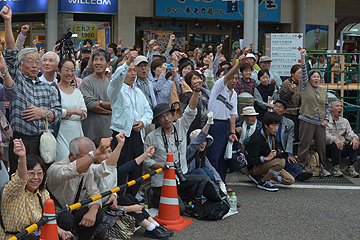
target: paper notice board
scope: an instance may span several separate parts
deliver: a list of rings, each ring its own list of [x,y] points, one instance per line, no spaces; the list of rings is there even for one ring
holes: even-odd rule
[[[266,34],[266,55],[272,59],[271,67],[271,71],[275,72],[281,76],[291,76],[290,71],[291,67],[296,64],[300,64],[300,51],[303,47],[303,33],[278,33],[274,34],[272,33],[270,34]]]

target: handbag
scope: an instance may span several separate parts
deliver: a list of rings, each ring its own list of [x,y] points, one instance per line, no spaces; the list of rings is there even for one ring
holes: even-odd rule
[[[39,148],[40,154],[42,158],[46,164],[50,164],[56,161],[56,150],[57,142],[55,138],[48,128],[48,118],[46,113],[46,118],[44,123],[45,127],[45,131],[42,134],[40,138],[40,144]]]
[[[1,134],[2,142],[7,142],[11,141],[11,140],[13,136],[13,131],[10,124],[1,110],[0,111],[0,120]]]
[[[241,144],[239,141],[234,141],[232,147],[232,155],[231,159],[228,160],[228,165],[230,173],[231,172],[233,172],[248,166],[248,164],[244,153],[243,152]]]

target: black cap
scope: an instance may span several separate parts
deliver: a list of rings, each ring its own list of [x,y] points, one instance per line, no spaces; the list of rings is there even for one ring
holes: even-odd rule
[[[175,109],[174,108],[170,108],[168,104],[166,103],[161,103],[157,105],[153,108],[153,123],[157,117],[164,113],[169,111],[171,112],[175,112]]]
[[[278,102],[282,103],[284,106],[286,110],[288,107],[287,103],[283,100],[281,99],[277,99],[274,103],[274,104]]]
[[[82,53],[83,51],[87,51],[91,52],[91,48],[87,47],[83,47],[82,49]]]

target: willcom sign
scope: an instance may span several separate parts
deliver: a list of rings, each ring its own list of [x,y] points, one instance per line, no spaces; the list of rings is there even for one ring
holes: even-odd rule
[[[98,13],[117,14],[118,10],[118,1],[116,0],[59,0],[59,12],[86,13]]]

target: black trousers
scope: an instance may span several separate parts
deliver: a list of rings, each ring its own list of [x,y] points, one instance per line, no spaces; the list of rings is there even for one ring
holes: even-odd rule
[[[326,146],[326,156],[333,159],[332,160],[333,166],[337,165],[341,162],[341,158],[344,158],[349,157],[349,165],[353,165],[357,158],[358,150],[360,149],[355,150],[352,148],[352,144],[351,146],[349,141],[348,143],[343,146],[343,150],[338,149],[335,143]]]
[[[191,199],[191,198],[190,194],[193,187],[196,183],[202,179],[206,179],[211,180],[209,176],[193,174],[189,174],[185,175],[187,182],[183,182],[179,185],[177,185],[177,187],[179,202],[180,214],[182,214],[185,212],[185,208],[184,203],[188,203]],[[151,199],[151,203],[158,207],[160,202],[161,193],[162,187],[152,187],[153,193],[153,195]]]
[[[57,223],[59,227],[67,231],[69,231],[73,230],[74,225],[77,230],[78,238],[80,240],[90,240],[99,224],[102,222],[104,212],[100,207],[96,216],[96,220],[93,226],[91,227],[87,227],[79,225],[84,215],[88,212],[89,208],[87,206],[82,208],[81,208],[72,212],[73,217],[67,213],[59,215],[58,220],[57,218]]]
[[[130,194],[126,194],[122,196],[121,196],[117,199],[118,201],[118,205],[125,206],[130,206],[135,204],[139,204],[138,200]],[[134,217],[136,226],[144,220],[149,218],[150,216],[146,210],[144,209],[143,209],[141,214],[138,214],[134,212],[127,212],[127,214]]]
[[[20,134],[16,132],[14,132],[13,139],[20,138],[22,138],[22,140],[26,148],[26,155],[30,155],[33,154],[39,156],[40,156],[39,146],[40,144],[40,135],[38,136],[31,137]],[[10,171],[10,175],[16,172],[18,164],[18,158],[19,158],[13,151],[14,146],[13,141],[10,141],[9,148],[9,157]]]
[[[143,146],[143,141],[142,143],[140,132],[136,132],[132,130],[130,137],[126,137],[125,142],[120,155],[117,164],[117,168],[125,163],[134,159],[141,155],[144,151]],[[143,165],[142,163],[133,170],[126,175],[120,175],[118,172],[118,186],[125,183],[128,181],[133,180],[143,175],[142,174]],[[141,183],[138,183],[126,189],[126,193],[128,193],[135,197],[135,196],[138,191],[140,187]],[[113,149],[117,146],[116,134],[117,136],[118,132],[114,131],[112,136],[113,138],[112,143]],[[124,194],[125,190],[122,190],[118,193],[120,196]]]

